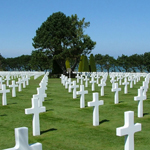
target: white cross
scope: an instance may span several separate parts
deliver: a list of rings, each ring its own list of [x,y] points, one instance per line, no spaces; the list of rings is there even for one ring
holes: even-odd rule
[[[32,96],[34,97],[33,98],[37,97],[38,99],[38,106],[41,107],[43,106],[44,97],[47,97],[47,94],[44,93],[42,88],[40,87],[41,88],[37,88],[37,94]]]
[[[7,75],[5,81],[6,79],[6,85],[9,86],[9,83],[10,77],[11,76]]]
[[[15,80],[12,80],[12,85],[9,85],[9,87],[12,87],[12,97],[16,97],[16,87],[17,87],[19,86],[15,84]]]
[[[80,77],[78,73],[77,74],[76,79],[77,77],[77,83],[79,83],[79,81]]]
[[[0,93],[2,93],[2,105],[7,105],[7,100],[6,93],[10,92],[10,89],[6,89],[6,85],[4,84],[2,84],[2,90],[0,90]]]
[[[60,79],[61,77],[61,83],[63,84],[64,75],[62,73]]]
[[[29,85],[30,76],[29,78],[27,74],[24,80],[26,81],[26,85]]]
[[[133,82],[134,80],[132,76],[131,75],[129,81],[130,79],[130,88],[133,88]]]
[[[101,87],[101,96],[104,96],[104,86],[106,86],[106,84],[104,80],[103,81],[103,77],[101,80],[101,84],[99,84],[97,85]]]
[[[129,83],[127,80],[126,76],[124,79],[124,83],[122,83],[124,86],[124,94],[127,94],[128,92],[127,86]]]
[[[143,92],[145,96],[148,89],[148,82],[144,81],[143,80],[143,84],[142,88],[143,86]]]
[[[44,107],[39,107],[38,104],[38,98],[37,97],[35,98],[36,97],[32,98],[32,108],[25,109],[25,114],[33,114],[33,118],[32,122],[33,128],[33,136],[41,135],[40,134],[40,124],[39,117],[39,113],[47,111],[46,110],[46,108]]]
[[[92,91],[96,90],[95,89],[95,85],[96,81],[95,82],[94,77],[91,78],[93,79],[89,82],[92,84]]]
[[[80,108],[84,108],[85,106],[85,99],[84,95],[89,93],[87,92],[89,91],[84,91],[84,85],[80,85],[80,91],[77,91],[77,95],[80,95]]]
[[[84,80],[85,82],[85,87],[88,87],[88,83],[89,79],[86,75]]]
[[[26,88],[26,82],[24,81],[26,81],[24,76],[22,76],[22,80],[21,80],[23,84],[23,88]]]
[[[121,75],[118,77],[119,81],[119,85],[123,84],[122,83],[122,76]]]
[[[28,141],[28,128],[26,127],[23,127],[19,128],[15,128],[15,143],[16,143],[15,147],[6,149],[3,150],[42,150],[42,144],[40,143],[36,143],[29,146]]]
[[[18,81],[16,82],[18,85],[18,90],[19,92],[22,91],[22,84],[21,86],[22,83],[21,78],[18,78]]]
[[[99,83],[99,77],[100,79],[99,74],[97,74],[95,78],[97,79],[96,82],[98,85]]]
[[[125,145],[124,150],[134,150],[134,133],[140,131],[141,131],[141,124],[139,123],[134,124],[134,112],[132,111],[128,111],[124,113],[124,122],[126,124],[122,127],[117,128],[116,131],[116,135],[119,136],[125,136]]]
[[[80,85],[76,85],[76,81],[73,81],[73,85],[69,88],[73,88],[73,99],[77,98],[76,97],[76,90],[79,86]]]
[[[0,79],[0,89],[2,89],[2,83],[4,82],[1,76]]]
[[[115,92],[114,101],[115,104],[118,104],[119,102],[119,97],[118,99],[119,95],[118,97],[118,92],[121,91],[121,88],[118,88],[118,83],[115,83],[115,85],[113,89],[112,88],[112,92]]]
[[[143,100],[146,100],[146,95],[144,95],[143,90],[141,87],[139,90],[138,88],[138,96],[134,97],[134,100],[137,101],[138,101],[138,117],[143,117]]]
[[[98,98],[99,100],[98,96],[99,98],[99,94],[97,93],[93,93],[93,101],[92,102],[88,102],[88,106],[90,107],[91,106],[95,107],[93,109],[93,126],[98,126],[99,124],[99,105],[103,105],[104,103],[104,101],[102,100],[99,101]]]
[[[82,74],[80,77],[80,83],[82,86],[84,78]]]
[[[66,81],[67,83],[68,78],[66,75],[64,79],[63,85],[66,86]]]

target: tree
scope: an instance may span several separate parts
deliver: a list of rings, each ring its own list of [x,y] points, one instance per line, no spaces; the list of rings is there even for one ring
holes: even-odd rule
[[[123,55],[123,53],[121,57],[119,56],[118,55],[117,62],[118,66],[123,68],[126,72],[129,72],[130,70],[130,63],[129,59],[127,55]],[[123,70],[122,69],[122,71],[123,71]]]
[[[83,72],[89,72],[89,65],[87,56],[84,56],[83,58],[83,62],[82,66],[83,64],[82,71]]]
[[[144,52],[144,65],[147,72],[150,72],[150,52],[146,52],[145,54]]]
[[[70,63],[68,59],[67,59],[65,63],[66,67],[66,69],[70,68]]]
[[[70,17],[61,12],[56,12],[49,16],[45,22],[43,22],[41,26],[36,31],[36,35],[33,39],[33,46],[35,49],[39,49],[43,51],[48,53],[49,52],[53,55],[53,59],[58,63],[64,74],[66,71],[65,63],[67,59],[68,58],[73,59],[74,63],[71,67],[72,71],[73,71],[78,63],[79,63],[81,54],[85,53],[89,54],[94,47],[96,43],[92,41],[88,35],[84,35],[84,31],[83,29],[88,27],[89,26],[89,22],[85,22],[85,17],[81,20],[78,19],[77,15],[73,15]]]
[[[90,55],[90,61],[89,59],[90,65],[90,71],[92,72],[96,72],[96,67],[95,60],[93,54]]]
[[[106,56],[105,54],[103,59],[105,63],[104,66],[104,67],[107,71],[109,73],[111,68],[114,68],[115,60],[111,55],[110,57],[107,53]]]
[[[33,51],[32,50],[30,63],[32,70],[40,71],[38,70],[42,71],[46,70],[46,71],[50,69],[52,69],[52,56],[50,55],[45,55],[47,54],[39,50],[35,51]]]
[[[83,70],[83,60],[84,56],[83,54],[80,58],[79,67],[78,68],[78,72],[82,72]]]
[[[96,67],[101,70],[102,73],[104,70],[105,60],[104,59],[104,55],[98,54],[97,55],[96,53],[95,58]]]

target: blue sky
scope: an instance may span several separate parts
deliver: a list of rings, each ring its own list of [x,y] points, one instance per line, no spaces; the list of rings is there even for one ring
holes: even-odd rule
[[[97,42],[95,49],[91,52],[94,54],[98,54],[99,53],[103,55],[108,54],[116,58],[123,54],[129,56],[136,53],[139,54],[143,54],[150,51],[150,0],[0,0],[0,52],[4,58],[11,57],[15,57],[28,54],[30,55],[33,49],[32,44],[32,38],[36,35],[36,31],[41,25],[52,13],[60,11],[69,16],[73,14],[77,14],[80,19],[85,18],[85,21],[90,22],[90,28],[85,29],[85,33],[89,35],[93,41]]]

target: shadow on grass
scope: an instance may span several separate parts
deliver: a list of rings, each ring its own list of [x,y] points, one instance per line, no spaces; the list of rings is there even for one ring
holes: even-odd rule
[[[46,112],[49,111],[54,111],[54,109],[50,109],[46,110]]]
[[[46,101],[50,101],[54,99],[47,99],[49,100],[44,100]]]
[[[123,103],[125,101],[119,101],[119,103]]]
[[[143,116],[150,114],[148,113],[143,113]]]
[[[8,105],[14,104],[18,104],[16,102],[14,103],[8,103]]]
[[[105,122],[109,122],[110,120],[105,119],[101,121],[100,120],[99,125]]]
[[[8,116],[5,114],[1,114],[3,115],[0,115],[1,116]]]
[[[42,131],[40,131],[40,134],[43,134],[48,132],[58,130],[54,128],[50,128],[50,129]]]

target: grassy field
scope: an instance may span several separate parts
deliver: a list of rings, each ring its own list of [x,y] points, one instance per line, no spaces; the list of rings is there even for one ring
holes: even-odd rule
[[[64,86],[60,83],[60,79],[49,79],[47,92],[47,98],[45,98],[45,102],[43,104],[46,108],[46,112],[40,114],[40,124],[41,136],[32,136],[32,115],[25,115],[25,108],[31,108],[31,101],[32,95],[37,93],[36,87],[39,87],[39,84],[42,78],[42,76],[35,80],[33,78],[29,81],[30,85],[28,86],[20,92],[17,92],[17,97],[13,98],[11,97],[11,93],[7,94],[8,106],[2,106],[2,96],[0,96],[0,150],[16,146],[15,145],[15,141],[14,128],[23,127],[28,127],[29,135],[29,142],[30,144],[38,142],[42,143],[43,150],[124,150],[124,137],[120,137],[116,136],[116,128],[124,125],[124,111],[134,111],[134,123],[142,123],[142,131],[135,133],[135,150],[149,150],[150,148],[150,91],[147,92],[147,100],[144,101],[144,118],[137,118],[137,106],[138,102],[134,100],[134,96],[137,96],[137,90],[142,84],[143,79],[141,76],[141,79],[131,90],[128,86],[128,94],[124,94],[124,86],[119,86],[123,89],[119,92],[119,96],[120,104],[114,104],[114,92],[111,92],[111,85],[109,77],[107,80],[107,84],[105,88],[105,96],[99,96],[99,100],[104,100],[104,105],[99,106],[100,121],[100,125],[95,127],[92,125],[93,107],[87,107],[87,102],[92,101],[92,97],[91,84],[88,88],[84,88],[89,91],[85,98],[85,108],[80,109],[80,96],[76,99],[72,99],[72,93],[68,93]],[[100,88],[95,84],[95,92],[100,92]]]

